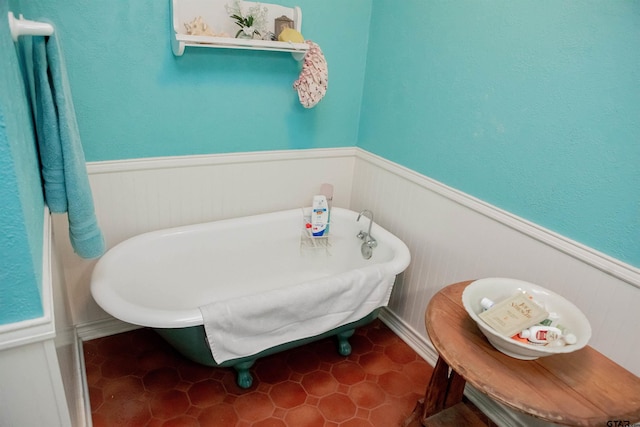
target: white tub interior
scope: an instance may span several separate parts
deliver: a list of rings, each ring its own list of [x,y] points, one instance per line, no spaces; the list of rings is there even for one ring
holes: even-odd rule
[[[298,209],[182,227],[143,234],[125,241],[108,251],[97,264],[92,275],[91,291],[98,304],[110,314],[126,322],[153,327],[184,327],[202,324],[202,317],[198,308],[209,303],[285,287],[331,276],[362,268],[381,268],[394,275],[402,272],[409,263],[409,250],[398,238],[374,224],[372,234],[379,243],[370,260],[364,260],[360,252],[361,241],[355,237],[359,230],[367,228],[369,219],[363,217],[356,223],[357,213],[346,209],[334,208],[331,214],[330,247],[317,249],[301,248],[300,240],[303,227],[303,211]]]

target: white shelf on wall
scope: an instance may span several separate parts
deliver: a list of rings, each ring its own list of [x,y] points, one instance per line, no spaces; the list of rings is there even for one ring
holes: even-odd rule
[[[240,29],[228,15],[224,6],[232,0],[171,0],[172,12],[172,20],[171,43],[174,55],[181,56],[185,53],[185,47],[239,49],[290,52],[296,60],[301,60],[309,47],[306,43],[298,43],[253,39],[241,39],[230,37],[218,37],[187,34],[185,23],[189,23],[199,16],[216,33],[225,33],[233,35]],[[268,8],[268,22],[274,23],[276,18],[286,16],[294,22],[294,28],[301,33],[302,13],[299,7],[290,8],[275,4],[261,3],[259,4]],[[257,3],[245,1],[245,6],[250,7]],[[274,28],[269,29],[275,32]]]

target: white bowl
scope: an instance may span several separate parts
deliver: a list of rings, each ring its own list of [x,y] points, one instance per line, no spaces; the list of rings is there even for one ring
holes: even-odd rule
[[[589,321],[581,311],[573,304],[561,296],[540,286],[524,281],[507,278],[485,278],[470,283],[463,292],[462,301],[466,310],[492,345],[501,352],[517,359],[532,360],[549,355],[573,352],[586,346],[591,336],[591,329]],[[559,323],[564,326],[578,338],[575,344],[561,346],[541,346],[519,342],[497,332],[477,315],[483,311],[480,303],[481,299],[486,297],[497,303],[516,294],[519,291],[526,291],[537,301],[543,304],[548,312],[556,312],[559,316]]]

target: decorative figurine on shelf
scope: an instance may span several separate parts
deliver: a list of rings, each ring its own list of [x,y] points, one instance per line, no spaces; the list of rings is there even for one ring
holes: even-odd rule
[[[268,32],[262,34],[262,40],[271,41],[276,41],[277,39],[274,33],[270,31],[266,31]]]
[[[256,36],[261,37],[263,33],[267,33],[266,24],[268,12],[268,8],[257,3],[246,11],[243,11],[243,1],[239,0],[234,0],[231,5],[227,4],[225,8],[230,17],[235,20],[235,23],[241,28],[235,35],[236,38],[247,38],[252,39]]]
[[[284,15],[283,15],[278,18],[276,18],[274,24],[275,34],[276,38],[278,37],[283,30],[288,28],[290,29],[294,29],[294,21],[286,16]]]
[[[207,36],[218,37],[228,37],[228,34],[224,33],[217,33],[213,31],[209,25],[204,22],[202,17],[199,16],[189,23],[184,23],[186,30],[188,35]]]
[[[284,28],[277,37],[279,41],[295,43],[304,43],[304,38],[301,33],[294,29],[290,28]]]

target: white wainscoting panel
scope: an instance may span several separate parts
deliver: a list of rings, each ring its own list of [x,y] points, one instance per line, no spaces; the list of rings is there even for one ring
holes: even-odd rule
[[[384,321],[427,360],[435,362],[436,354],[428,339],[424,324],[424,311],[431,297],[444,286],[459,281],[485,277],[512,277],[537,283],[567,297],[585,312],[593,328],[591,345],[636,375],[640,375],[640,334],[636,333],[640,318],[640,270],[607,256],[387,160],[357,148],[325,149],[178,157],[90,163],[88,169],[99,221],[109,248],[134,235],[163,228],[274,211],[308,205],[323,182],[335,185],[334,205],[355,210],[372,209],[377,222],[404,240],[410,248],[412,259],[410,266],[397,280],[388,310],[382,315]],[[99,308],[90,296],[89,283],[95,261],[82,260],[73,253],[68,240],[66,215],[53,215],[56,251],[61,262],[73,324],[84,337],[98,336],[106,331],[126,329]],[[469,396],[501,425],[534,425],[532,420],[525,420],[486,401],[471,390]]]
[[[352,148],[338,148],[230,154],[147,159],[89,163],[88,169],[98,220],[109,248],[132,236],[159,229],[306,206],[310,206],[313,195],[319,193],[321,183],[334,184],[333,206],[348,207],[356,150]],[[82,259],[74,254],[68,240],[66,215],[54,215],[54,224],[57,250],[63,265],[74,325],[82,325],[110,317],[94,303],[89,290],[90,276],[96,261]]]
[[[54,245],[51,245],[51,276],[53,291],[53,301],[54,307],[56,336],[54,341],[67,404],[69,409],[69,415],[72,426],[84,426],[89,425],[87,421],[87,412],[85,412],[85,401],[82,383],[84,376],[80,361],[80,354],[81,350],[79,342],[70,312],[70,301],[67,294],[66,282],[62,272],[62,267]]]
[[[157,229],[286,209],[308,205],[323,182],[335,185],[334,205],[355,210],[372,209],[376,222],[405,240],[412,254],[412,264],[398,279],[387,311],[380,317],[426,359],[434,363],[437,355],[428,339],[424,324],[424,311],[433,294],[450,283],[484,277],[512,277],[540,284],[568,298],[585,312],[593,329],[591,345],[636,375],[640,375],[640,335],[637,331],[640,319],[640,270],[620,262],[387,160],[357,148],[287,151],[196,156],[89,163],[88,169],[99,221],[109,248],[132,236]],[[53,215],[56,252],[61,263],[72,322],[82,336],[88,337],[127,328],[101,310],[90,295],[89,282],[95,261],[83,260],[74,254],[69,243],[66,216]],[[501,425],[543,425],[504,410],[470,389],[469,397]],[[68,396],[73,418],[82,401],[76,392]],[[58,349],[60,357],[71,359],[71,351]]]
[[[593,331],[592,346],[638,375],[640,371],[640,334],[633,333],[633,327],[640,323],[640,271],[636,269],[387,160],[357,148],[339,148],[132,160],[92,163],[88,165],[98,218],[109,247],[137,234],[163,228],[285,209],[306,204],[324,181],[335,185],[334,205],[354,209],[373,209],[376,221],[402,238],[412,251],[412,264],[398,280],[390,305],[393,315],[428,343],[423,322],[424,309],[433,294],[446,285],[458,281],[491,276],[513,277],[541,284],[565,296],[581,308],[591,321]],[[89,280],[95,261],[83,260],[73,254],[68,241],[65,215],[54,215],[55,240],[64,271],[74,326],[110,318],[93,302],[89,290]]]
[[[354,175],[351,210],[372,209],[376,221],[406,242],[412,254],[412,263],[396,283],[389,307],[393,317],[407,330],[407,334],[422,337],[429,346],[424,321],[424,311],[431,297],[444,286],[460,281],[488,277],[512,277],[542,285],[564,296],[576,304],[590,320],[593,331],[590,345],[635,374],[640,375],[640,336],[637,332],[640,318],[640,274],[639,270],[544,229],[398,165],[367,152],[358,149]]]
[[[72,423],[64,387],[61,366],[54,341],[58,326],[55,309],[55,286],[61,284],[53,277],[56,273],[52,264],[52,244],[51,223],[48,208],[44,207],[43,234],[42,285],[41,294],[43,309],[43,316],[10,324],[0,325],[0,426],[39,426],[50,425],[70,427]]]

